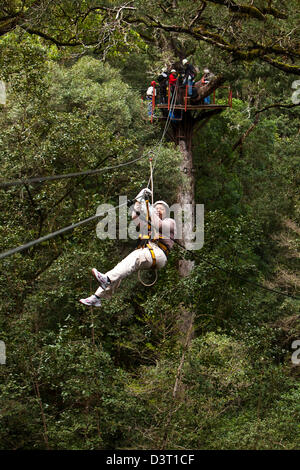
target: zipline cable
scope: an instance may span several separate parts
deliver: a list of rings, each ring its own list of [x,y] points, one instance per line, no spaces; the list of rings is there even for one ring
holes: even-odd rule
[[[35,177],[22,180],[17,180],[0,183],[0,189],[2,189],[13,186],[25,184],[29,184],[46,182],[68,178],[72,178],[74,177],[94,175],[107,170],[115,169],[129,165],[134,163],[146,157],[143,155],[135,159],[128,162],[121,163],[117,165],[105,167],[100,169],[88,170],[81,172],[72,173],[56,175],[41,177]]]
[[[73,224],[58,230],[54,232],[22,245],[18,247],[13,248],[1,253],[0,255],[0,259],[10,256],[30,248],[38,244],[49,240],[68,231],[72,230],[80,226],[90,222],[108,213],[128,204],[127,202],[123,203],[116,207],[114,207],[100,214],[97,214]]]
[[[171,117],[174,111],[176,103],[177,95],[177,87],[176,87],[171,100],[170,108],[168,111],[168,115],[164,129],[161,138],[157,147],[153,152],[155,156],[152,168],[152,174],[154,171],[157,159],[157,155],[156,155],[160,149],[161,146],[169,126],[171,122]],[[151,174],[148,181],[147,189],[148,188],[149,188],[151,181]]]
[[[81,172],[77,172],[64,174],[45,176],[41,176],[17,180],[0,182],[0,189],[8,188],[14,186],[26,184],[32,184],[46,182],[50,182],[63,179],[76,177],[83,176],[87,176],[97,174],[108,170],[115,169],[129,165],[137,162],[145,157],[145,154],[136,159],[116,165],[92,170],[88,170]],[[169,123],[170,112],[167,120],[158,148],[159,149],[168,127]],[[174,97],[173,94],[172,101]],[[170,110],[172,109],[172,104]]]
[[[80,226],[98,218],[110,211],[110,210],[102,214],[97,214],[88,218],[58,230],[54,232],[22,245],[8,250],[4,252],[0,253],[0,260],[20,252],[30,248],[38,244],[49,240],[64,233]],[[38,177],[20,181],[8,182],[0,184],[0,188],[4,187],[33,182],[51,181],[55,179],[59,179],[74,176],[79,176],[98,173],[107,169],[116,168],[122,166],[128,165],[136,162],[140,160],[146,156],[144,155],[141,156],[133,161],[124,163],[116,166],[110,167],[106,167],[102,169],[91,170],[84,172],[74,174],[64,175],[56,175],[45,177]],[[152,173],[153,171],[151,162],[151,173],[148,185],[148,188],[151,181],[152,181],[152,189],[153,185]],[[128,202],[120,205],[115,208],[110,209],[114,210],[128,204]],[[167,129],[167,123],[162,137],[160,143],[161,144]],[[151,153],[149,151],[147,155]],[[173,96],[174,99],[175,92]]]
[[[10,249],[0,254],[0,259],[4,259],[4,258],[15,254],[30,248],[38,244],[49,240],[66,232],[74,229],[80,226],[88,223],[108,213],[124,206],[132,203],[134,201],[128,201],[125,203],[123,203],[116,207],[114,207],[100,214],[97,214],[76,223],[70,225],[40,238],[27,243],[15,248]],[[300,300],[300,297],[295,296],[288,294],[272,289],[250,280],[234,272],[226,270],[226,269],[219,266],[214,263],[202,258],[201,260],[210,265],[222,271],[231,276],[235,276],[244,281],[255,286],[270,292],[287,297],[297,300]],[[174,242],[182,249],[191,254],[192,257],[200,258],[195,253],[185,247],[174,238]],[[149,220],[148,222],[151,227],[151,223]],[[142,220],[147,221],[140,216]]]
[[[32,184],[46,182],[50,182],[63,179],[76,177],[83,176],[87,176],[97,174],[108,170],[115,169],[135,163],[145,157],[145,154],[136,159],[116,165],[92,170],[88,170],[81,172],[76,172],[72,173],[37,177],[23,179],[11,181],[0,182],[0,189],[8,188],[14,186],[26,184]],[[174,101],[174,98],[175,93],[173,93],[170,109],[164,130],[157,150],[159,150],[168,128],[171,120],[170,117],[171,112],[173,112],[173,102],[176,103],[176,96]],[[177,87],[176,89],[176,95],[177,97]],[[149,187],[150,182],[147,186]],[[155,163],[153,167],[154,170]]]

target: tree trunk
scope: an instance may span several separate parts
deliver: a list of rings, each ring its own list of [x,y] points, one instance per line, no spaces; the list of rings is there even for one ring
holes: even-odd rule
[[[192,153],[192,147],[193,119],[190,112],[186,112],[183,116],[183,119],[176,124],[174,128],[174,132],[182,155],[182,160],[180,168],[185,175],[186,179],[184,186],[179,188],[178,197],[178,202],[183,209],[188,204],[191,210],[189,211],[185,211],[182,239],[178,241],[184,246],[186,246],[190,235],[193,231],[193,213],[195,206],[195,183]],[[194,265],[193,261],[183,259],[179,261],[179,272],[182,277],[188,276]]]

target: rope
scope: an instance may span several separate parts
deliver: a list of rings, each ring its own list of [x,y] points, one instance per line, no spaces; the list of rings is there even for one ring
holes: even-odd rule
[[[151,188],[151,198],[152,206],[154,201],[154,196],[153,191],[154,193],[153,184],[153,172],[152,163],[152,159],[150,156],[149,160],[150,164],[150,172]]]
[[[163,139],[164,139],[169,126],[171,122],[171,117],[170,117],[174,110],[176,102],[177,96],[178,86],[176,86],[175,91],[172,96],[170,107],[168,114],[168,115],[164,129],[159,143],[156,150],[154,152],[153,150],[154,158],[154,163],[152,168],[152,172],[154,172],[155,167],[157,159],[157,153],[159,152],[160,148],[162,145]],[[150,175],[148,182],[147,188],[149,188],[151,181],[151,177]]]
[[[132,161],[122,163],[114,166],[110,166],[98,169],[88,170],[81,172],[72,173],[56,175],[41,177],[35,177],[22,180],[9,181],[0,183],[0,189],[2,189],[13,186],[25,184],[31,184],[35,183],[48,182],[56,180],[81,176],[93,175],[108,170],[114,169],[125,166],[135,163],[145,157],[145,155],[143,155]]]
[[[113,211],[123,206],[127,205],[127,203],[123,203],[116,207],[110,209],[100,214],[97,214],[88,218],[78,222],[70,225],[54,232],[27,243],[15,248],[10,249],[0,254],[0,259],[10,256],[30,248],[38,244],[49,240],[68,231],[72,230],[80,226],[90,222],[104,215],[109,212]]]
[[[156,282],[158,278],[158,276],[157,269],[154,270],[155,274],[155,278],[154,281],[150,282],[152,283],[146,284],[144,281],[141,276],[141,271],[143,270],[138,270],[138,278],[142,285],[146,286],[144,287],[149,287],[153,286]]]

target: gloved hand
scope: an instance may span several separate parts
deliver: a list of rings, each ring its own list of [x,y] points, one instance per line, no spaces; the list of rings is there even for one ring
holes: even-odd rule
[[[136,201],[141,202],[143,200],[150,198],[152,194],[152,192],[149,188],[145,188],[141,190],[135,198]]]

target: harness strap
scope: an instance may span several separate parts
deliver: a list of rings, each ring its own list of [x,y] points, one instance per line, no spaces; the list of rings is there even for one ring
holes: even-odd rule
[[[146,246],[149,250],[151,254],[152,258],[152,264],[151,268],[155,268],[156,264],[156,259],[155,254],[153,250],[153,249],[150,244],[147,244]]]
[[[167,246],[161,242],[159,241],[155,241],[154,239],[154,243],[156,243],[160,249],[161,248],[164,252],[164,253],[166,256],[167,258],[170,252]]]
[[[158,235],[158,239],[151,240],[151,225],[149,222],[150,217],[149,214],[149,202],[148,200],[144,201],[146,202],[147,214],[146,219],[148,227],[148,235],[144,235],[140,234],[139,239],[140,243],[138,244],[137,249],[144,248],[148,248],[151,254],[152,260],[152,264],[151,268],[155,268],[156,266],[156,259],[154,251],[149,242],[150,241],[151,241],[157,245],[160,249],[162,249],[166,257],[168,257],[170,251],[166,245],[159,240],[163,239],[162,235]]]
[[[151,233],[151,223],[149,222],[150,218],[149,209],[149,201],[147,200],[145,201],[146,205],[147,214],[146,218],[148,229],[148,235],[150,239]]]
[[[150,238],[150,236],[148,235],[141,235],[140,233],[139,238],[139,240],[142,242],[146,241],[144,240],[149,240]]]

